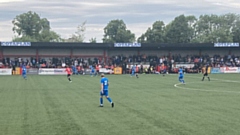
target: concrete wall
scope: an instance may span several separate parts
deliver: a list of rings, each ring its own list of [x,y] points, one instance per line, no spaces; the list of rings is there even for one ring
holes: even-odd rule
[[[28,56],[32,55],[35,56],[36,54],[36,49],[32,49],[28,48],[30,49],[24,48],[15,49],[17,48],[9,49],[11,48],[6,48],[4,49],[3,50],[3,55],[6,56],[10,55],[19,56],[17,55],[21,56],[25,55],[23,56]]]
[[[63,55],[70,56],[71,52],[70,54],[70,49],[40,49],[39,48],[38,53],[40,56],[43,55],[47,55],[54,56]]]

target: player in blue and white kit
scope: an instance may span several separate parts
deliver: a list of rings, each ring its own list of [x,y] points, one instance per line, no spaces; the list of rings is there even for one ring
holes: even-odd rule
[[[103,96],[105,96],[109,102],[110,102],[112,107],[114,107],[114,103],[113,103],[111,98],[109,97],[108,92],[109,81],[108,80],[105,76],[104,78],[104,74],[101,74],[101,79],[100,84],[101,82],[100,98],[100,106],[98,107],[103,107]]]
[[[91,65],[90,68],[91,72],[90,70],[90,75],[92,78],[93,75],[96,76],[94,67]]]
[[[137,65],[133,65],[132,68],[132,70],[131,77],[135,75],[138,79],[139,78],[137,72],[136,74],[136,69]]]
[[[179,74],[179,81],[184,84],[185,84],[184,77],[183,69],[180,67],[178,72]]]
[[[23,65],[22,68],[22,77],[26,80],[27,79],[27,75],[25,74],[27,74],[27,70],[25,65]]]

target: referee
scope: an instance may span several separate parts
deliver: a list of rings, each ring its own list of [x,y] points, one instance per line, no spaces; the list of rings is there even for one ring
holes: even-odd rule
[[[206,76],[207,77],[209,82],[210,80],[210,76],[209,78],[208,73],[209,65],[207,64],[205,68],[205,69],[202,80],[203,82]]]

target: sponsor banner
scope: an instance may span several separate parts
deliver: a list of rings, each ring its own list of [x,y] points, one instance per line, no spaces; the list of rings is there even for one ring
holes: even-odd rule
[[[220,68],[221,72],[226,73],[239,73],[239,71],[238,67],[222,67]]]
[[[1,46],[31,46],[31,42],[1,42]]]
[[[114,74],[122,74],[122,68],[121,67],[118,67],[114,68]]]
[[[100,68],[99,71],[100,73],[104,73],[109,74],[110,73],[111,75],[114,71],[112,69]]]
[[[240,67],[238,67],[238,71],[240,74]]]
[[[114,47],[141,47],[141,43],[114,43]]]
[[[5,68],[1,68],[0,71],[0,75],[12,75],[12,69],[8,68],[9,69]]]
[[[130,69],[134,66],[132,64],[130,65],[128,65],[125,67],[129,69],[130,67]],[[149,68],[150,65],[143,65],[143,68]],[[136,66],[140,69],[141,68],[141,64],[139,64]]]
[[[21,68],[20,67],[16,67],[14,72],[14,70],[12,70],[12,74],[15,75],[21,75]]]
[[[36,68],[31,68],[27,69],[27,74],[38,74],[38,69]]]
[[[65,68],[41,68],[38,70],[38,74],[41,75],[67,75],[66,71],[65,73]]]
[[[89,75],[90,75],[91,71],[91,69],[84,69],[84,74]]]
[[[214,43],[214,47],[239,47],[239,43]]]
[[[193,68],[194,66],[194,64],[175,64],[177,65],[173,67],[177,68],[181,67],[188,68]]]
[[[211,68],[211,73],[213,74],[222,73],[224,72],[221,72],[220,68]]]

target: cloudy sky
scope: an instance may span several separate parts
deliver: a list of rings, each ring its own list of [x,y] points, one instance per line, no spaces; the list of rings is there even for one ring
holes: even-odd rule
[[[103,34],[104,34],[103,29],[111,20],[118,19],[122,19],[125,23],[128,29],[138,37],[148,29],[154,22],[159,20],[164,21],[166,25],[176,17],[182,14],[187,15],[194,15],[197,17],[204,14],[217,14],[219,15],[229,13],[233,13],[240,14],[240,0],[0,0],[0,41],[10,41],[15,34],[11,31],[13,26],[11,22],[17,15],[30,11],[34,11],[42,17],[40,18],[47,18],[50,22],[52,30],[58,33],[64,38],[68,38],[77,30],[77,26],[86,21],[85,42],[88,42],[90,38],[96,37],[97,42],[102,42]]]

